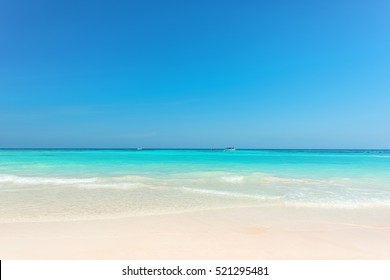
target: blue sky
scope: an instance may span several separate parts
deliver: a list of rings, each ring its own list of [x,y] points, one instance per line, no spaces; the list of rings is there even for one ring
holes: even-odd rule
[[[390,2],[385,0],[373,1],[211,1],[150,1],[146,0],[110,1],[13,1],[0,1],[0,147],[157,147],[202,148],[232,146],[247,148],[390,148]]]

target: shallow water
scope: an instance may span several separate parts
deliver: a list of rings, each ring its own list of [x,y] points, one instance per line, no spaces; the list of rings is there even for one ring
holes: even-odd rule
[[[344,208],[390,207],[390,151],[384,150],[239,150],[231,152],[203,150],[5,150],[0,150],[0,221],[76,220],[179,212],[229,207],[264,206],[271,205],[301,207]]]

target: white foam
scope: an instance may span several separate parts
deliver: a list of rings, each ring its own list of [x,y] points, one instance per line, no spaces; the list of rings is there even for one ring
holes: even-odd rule
[[[178,188],[176,189],[192,192],[206,194],[221,196],[224,196],[236,198],[242,198],[260,200],[276,200],[280,198],[281,197],[275,196],[269,196],[255,195],[247,194],[232,192],[219,191],[215,190],[203,189],[199,189],[183,187],[182,188]]]
[[[222,177],[221,180],[222,181],[227,183],[238,184],[242,183],[244,179],[244,177],[242,176],[228,176],[230,177],[225,176],[227,177]]]
[[[291,206],[301,208],[335,208],[348,209],[371,208],[390,208],[390,200],[382,200],[360,201],[345,201],[286,201],[284,204],[287,206]]]
[[[142,188],[153,189],[157,189],[158,187],[151,185],[140,183],[125,183],[116,182],[114,183],[93,183],[81,184],[77,187],[87,189],[115,189],[119,190],[138,189]]]
[[[148,177],[134,176],[108,177],[75,178],[57,177],[22,177],[14,175],[10,175],[0,174],[0,187],[6,185],[22,187],[25,186],[36,186],[49,185],[58,186],[71,186],[86,189],[131,189],[142,188],[155,189],[158,187],[152,183],[156,181]]]
[[[345,182],[349,182],[349,179],[345,178],[332,178],[324,180],[305,178],[290,178],[274,176],[266,174],[259,173],[255,173],[257,174],[251,175],[252,180],[256,180],[260,183],[265,184],[271,184],[294,185],[305,185],[316,186],[320,185],[335,186],[343,185]]]
[[[98,178],[69,178],[47,177],[23,177],[12,175],[2,175],[4,174],[0,175],[0,184],[27,185],[40,185],[44,184],[57,185],[70,185],[96,182]]]

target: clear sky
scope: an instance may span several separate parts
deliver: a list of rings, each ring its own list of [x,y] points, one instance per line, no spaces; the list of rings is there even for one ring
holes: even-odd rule
[[[0,147],[157,147],[202,148],[232,146],[244,148],[390,148],[390,4],[388,0],[364,1],[358,0],[300,1],[192,0],[60,1],[29,1],[0,1]]]

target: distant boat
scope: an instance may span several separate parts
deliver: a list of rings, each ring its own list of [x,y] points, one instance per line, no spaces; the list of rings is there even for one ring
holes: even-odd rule
[[[225,151],[233,151],[237,150],[233,147],[228,147],[223,150]]]
[[[138,150],[139,151],[143,150],[144,149],[140,147],[136,149]]]

